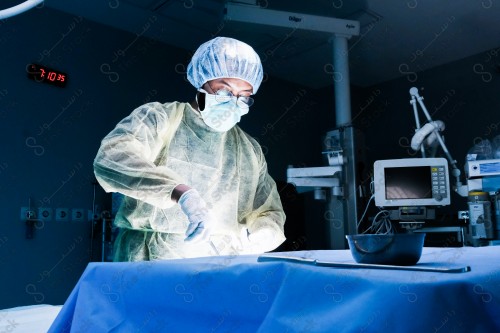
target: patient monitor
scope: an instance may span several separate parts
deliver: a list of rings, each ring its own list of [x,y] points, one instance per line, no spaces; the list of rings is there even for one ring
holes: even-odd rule
[[[419,219],[423,220],[435,218],[434,207],[439,206],[450,205],[450,190],[448,164],[447,160],[443,158],[408,158],[404,159],[378,160],[374,164],[374,185],[375,205],[379,207],[383,207],[391,212],[391,219],[398,220],[412,220]]]

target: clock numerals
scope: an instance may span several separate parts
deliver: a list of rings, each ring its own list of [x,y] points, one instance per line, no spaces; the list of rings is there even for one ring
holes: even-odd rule
[[[47,67],[35,64],[31,64],[27,66],[27,73],[29,78],[39,82],[47,83],[61,87],[65,86],[67,82],[67,74],[58,71],[53,69],[47,68]]]

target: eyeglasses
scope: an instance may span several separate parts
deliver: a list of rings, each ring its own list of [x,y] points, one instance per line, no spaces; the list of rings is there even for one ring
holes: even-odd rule
[[[214,93],[216,101],[220,102],[221,103],[228,102],[231,100],[236,99],[236,105],[241,108],[247,108],[251,107],[254,103],[254,99],[252,97],[248,96],[234,96],[232,92],[227,89],[220,89],[216,91],[212,88],[208,82],[207,83],[210,88]]]

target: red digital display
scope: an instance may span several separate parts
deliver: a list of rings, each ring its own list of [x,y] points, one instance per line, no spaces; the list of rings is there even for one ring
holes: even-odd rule
[[[35,64],[30,64],[26,67],[28,78],[32,79],[36,81],[50,84],[61,87],[65,87],[67,83],[67,74],[54,69],[49,68],[41,65]]]

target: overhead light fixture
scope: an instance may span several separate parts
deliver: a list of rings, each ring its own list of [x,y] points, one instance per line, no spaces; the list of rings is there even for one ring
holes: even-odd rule
[[[1,10],[0,11],[0,20],[8,18],[22,13],[42,3],[43,3],[44,0],[27,0],[20,4],[7,9]]]

